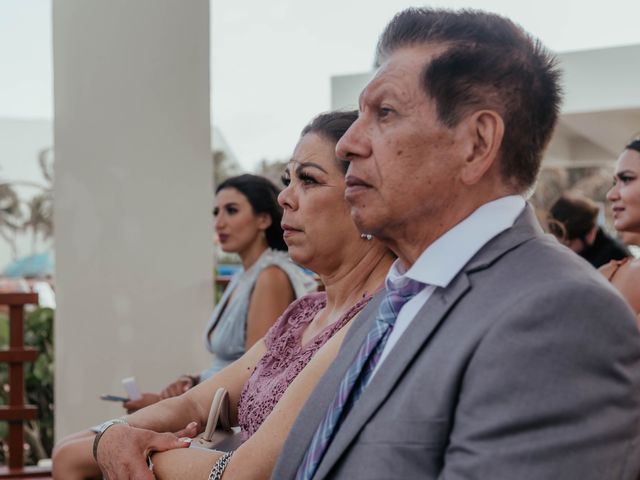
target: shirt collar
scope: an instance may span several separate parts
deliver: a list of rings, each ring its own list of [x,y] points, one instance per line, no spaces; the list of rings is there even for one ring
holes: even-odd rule
[[[395,284],[400,281],[404,275],[422,283],[439,287],[446,287],[472,257],[490,240],[506,229],[510,228],[525,207],[525,201],[521,195],[511,195],[494,200],[479,207],[472,214],[445,233],[427,248],[407,271],[398,259],[394,263],[387,276],[387,286]]]

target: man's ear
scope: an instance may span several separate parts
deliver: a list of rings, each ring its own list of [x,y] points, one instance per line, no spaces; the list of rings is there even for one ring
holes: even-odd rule
[[[480,110],[472,114],[463,121],[465,125],[464,131],[467,136],[469,147],[465,162],[461,172],[461,179],[465,185],[473,185],[480,181],[486,173],[496,162],[504,134],[504,122],[501,116],[496,112],[492,110]]]
[[[258,228],[262,230],[266,230],[270,227],[272,223],[272,219],[270,215],[266,212],[262,212],[257,215],[258,221]]]

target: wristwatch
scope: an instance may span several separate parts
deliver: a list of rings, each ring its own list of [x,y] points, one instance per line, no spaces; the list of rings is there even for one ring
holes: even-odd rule
[[[115,418],[117,419],[112,419],[105,422],[96,427],[95,432],[96,430],[96,435],[93,442],[93,447],[92,451],[94,459],[97,461],[97,450],[98,444],[102,436],[108,429],[114,425],[119,424],[129,424],[124,418]]]

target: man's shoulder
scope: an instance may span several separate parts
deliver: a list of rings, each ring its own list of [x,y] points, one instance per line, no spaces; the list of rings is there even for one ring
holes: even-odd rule
[[[543,312],[585,312],[585,322],[590,318],[601,317],[615,312],[625,316],[628,309],[623,299],[598,271],[585,260],[546,234],[532,237],[506,253],[485,268],[470,272],[469,277],[472,286],[469,300],[483,301],[482,299],[489,297],[496,299],[494,306],[495,311],[503,311],[511,317],[522,316],[536,316]]]
[[[489,271],[496,270],[509,272],[503,278],[508,281],[520,279],[525,282],[541,276],[551,280],[572,278],[576,280],[583,278],[594,278],[598,276],[597,271],[586,261],[566,247],[561,245],[553,236],[546,235],[534,235],[506,250],[492,262],[488,263],[482,268],[477,269],[471,268],[472,273],[481,272],[485,270]],[[482,256],[484,252],[480,251],[477,256]],[[486,247],[492,247],[489,243]],[[550,277],[551,274],[558,277]]]

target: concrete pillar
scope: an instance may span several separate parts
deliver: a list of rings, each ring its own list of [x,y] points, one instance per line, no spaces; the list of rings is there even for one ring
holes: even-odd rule
[[[196,372],[209,362],[199,337],[212,308],[212,168],[210,150],[209,76],[209,0],[54,0],[53,18],[56,179],[55,189],[56,285],[58,304],[55,327],[56,377],[56,438],[125,412],[119,406],[99,400],[101,393],[123,394],[121,378],[135,375],[142,390],[155,391],[181,373]]]

